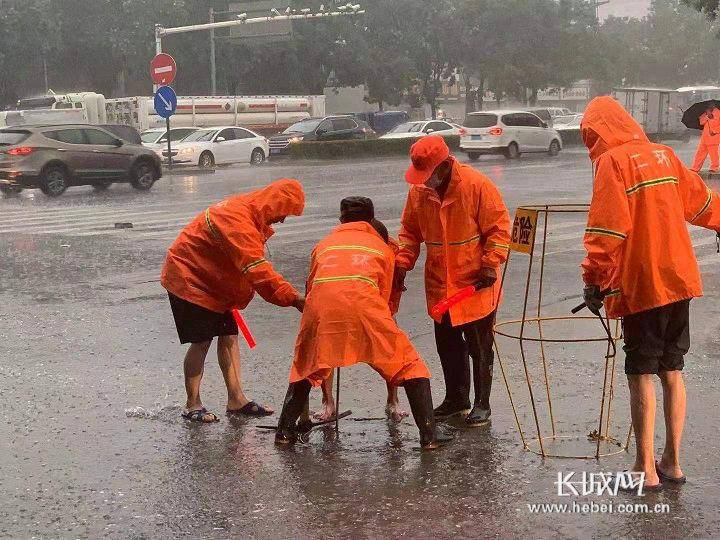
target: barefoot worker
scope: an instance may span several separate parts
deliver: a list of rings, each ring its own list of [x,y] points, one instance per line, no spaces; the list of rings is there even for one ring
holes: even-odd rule
[[[698,175],[685,167],[671,148],[650,142],[640,126],[617,101],[609,97],[598,97],[589,103],[581,125],[581,132],[595,169],[593,192],[584,242],[588,254],[582,264],[585,302],[596,315],[605,300],[608,317],[623,318],[625,369],[629,385],[631,414],[636,442],[636,458],[632,471],[645,473],[645,490],[658,488],[661,482],[684,483],[685,477],[680,465],[680,447],[686,411],[686,395],[682,373],[684,358],[690,347],[689,318],[690,299],[702,295],[701,277],[686,223],[715,230],[720,230],[720,198],[706,186]],[[665,447],[657,464],[654,455],[655,391],[653,378],[660,377],[663,390],[666,433]]]
[[[184,369],[187,400],[183,418],[198,422],[216,422],[219,418],[204,407],[200,395],[200,388],[206,355],[214,338],[218,336],[217,355],[228,392],[227,413],[255,416],[273,414],[272,410],[247,399],[242,388],[237,326],[231,314],[232,308],[245,309],[257,291],[266,301],[281,307],[293,306],[302,312],[304,299],[272,266],[264,255],[265,243],[273,233],[272,224],[283,222],[288,215],[300,216],[304,208],[304,192],[299,181],[286,179],[274,182],[264,189],[231,197],[209,208],[200,214],[184,229],[170,248],[162,273],[161,283],[168,292],[171,307],[181,344],[191,343],[184,360]]]
[[[412,413],[420,432],[421,445],[425,450],[439,446],[436,436],[428,369],[406,336],[398,327],[391,315],[389,305],[393,277],[394,253],[372,225],[371,201],[362,197],[343,200],[342,207],[367,206],[367,212],[343,212],[343,223],[317,245],[312,254],[310,273],[307,285],[307,303],[302,319],[290,376],[290,382],[279,422],[276,443],[289,444],[296,440],[298,418],[306,407],[311,386],[320,386],[336,367],[350,366],[362,362],[368,364],[393,386],[404,386]]]
[[[406,181],[411,185],[401,223],[399,238],[401,248],[397,257],[394,290],[402,290],[406,273],[413,269],[419,256],[422,242],[426,243],[425,284],[428,309],[472,284],[479,290],[474,295],[451,308],[448,313],[434,320],[435,337],[446,386],[445,400],[434,412],[438,418],[463,414],[470,410],[470,377],[469,356],[473,359],[474,405],[466,418],[467,426],[480,426],[490,421],[490,398],[493,373],[493,324],[501,293],[497,269],[508,257],[510,234],[509,215],[500,193],[491,180],[470,166],[461,164],[452,156],[443,138],[438,136],[426,136],[415,143],[411,150],[412,163],[406,174]]]

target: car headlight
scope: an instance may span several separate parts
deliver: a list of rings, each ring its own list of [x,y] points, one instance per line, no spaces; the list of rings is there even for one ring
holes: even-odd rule
[[[296,136],[289,139],[288,140],[289,143],[298,143],[303,141],[304,137],[302,136]]]
[[[185,147],[187,148],[183,148],[178,151],[178,155],[184,156],[185,155],[191,155],[195,153],[196,149],[193,147]]]

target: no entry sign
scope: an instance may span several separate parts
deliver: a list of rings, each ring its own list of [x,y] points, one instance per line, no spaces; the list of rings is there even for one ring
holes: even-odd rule
[[[176,63],[173,57],[164,53],[162,53],[155,56],[151,62],[151,75],[153,82],[157,85],[168,85],[172,83],[176,75],[177,71]]]

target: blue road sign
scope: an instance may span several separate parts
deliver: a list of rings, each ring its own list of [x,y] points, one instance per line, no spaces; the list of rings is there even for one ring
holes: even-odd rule
[[[175,114],[177,107],[177,97],[175,92],[171,86],[163,86],[157,89],[154,99],[154,108],[159,116],[166,119]]]

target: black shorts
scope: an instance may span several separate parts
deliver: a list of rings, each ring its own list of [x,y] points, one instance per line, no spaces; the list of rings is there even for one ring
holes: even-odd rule
[[[191,343],[199,343],[213,340],[216,336],[237,335],[238,329],[231,312],[217,313],[168,293],[170,304],[179,338],[182,344]]]
[[[684,355],[688,352],[690,345],[689,322],[689,310],[690,300],[685,300],[628,316],[623,319],[624,349],[626,354],[625,373],[629,375],[652,374],[657,374],[662,371],[681,371],[684,366]]]

